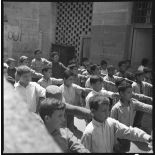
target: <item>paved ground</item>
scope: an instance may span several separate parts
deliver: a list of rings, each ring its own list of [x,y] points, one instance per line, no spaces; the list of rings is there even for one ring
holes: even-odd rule
[[[153,153],[148,149],[147,144],[138,142],[132,142],[131,144],[130,151],[127,153]],[[152,116],[147,114],[144,114],[143,118],[143,122],[142,125],[144,130],[150,134],[150,132],[152,128]],[[86,126],[86,124],[85,120],[79,119],[75,117],[74,119],[74,123],[77,128],[81,131],[83,132]]]

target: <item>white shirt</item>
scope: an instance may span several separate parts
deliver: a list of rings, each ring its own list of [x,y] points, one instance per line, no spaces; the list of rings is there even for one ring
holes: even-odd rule
[[[144,67],[144,65],[143,67],[142,65],[138,67],[138,71],[143,71]]]
[[[31,112],[36,112],[37,102],[39,101],[39,97],[45,97],[45,89],[35,82],[30,82],[26,88],[19,84],[21,83],[17,82],[14,86],[15,86],[15,91],[19,93],[19,95],[23,98],[23,102],[24,100],[26,104],[27,102],[28,107]]]
[[[102,89],[102,90],[98,92],[94,91],[94,90],[90,92],[87,96],[85,100],[86,102],[86,108],[90,109],[89,106],[89,102],[90,98],[94,96],[96,94],[101,94],[105,96],[106,97],[110,97],[111,99],[114,93],[110,91],[108,91],[104,89]]]

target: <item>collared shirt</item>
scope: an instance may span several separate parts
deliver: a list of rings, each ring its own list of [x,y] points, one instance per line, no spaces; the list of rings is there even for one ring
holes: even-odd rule
[[[38,81],[38,84],[42,86],[44,88],[45,88],[50,85],[59,85],[63,84],[63,79],[49,78],[47,81],[44,77],[42,78]]]
[[[131,99],[129,104],[130,105],[126,106],[119,100],[112,108],[111,113],[111,117],[128,126],[133,126],[134,119],[136,112],[137,111],[141,111],[149,113],[152,113],[152,105],[149,105],[141,102],[135,99]]]
[[[25,102],[26,104],[27,102],[28,107],[31,112],[36,112],[37,102],[39,101],[39,97],[45,97],[45,89],[38,84],[34,82],[30,82],[26,88],[19,84],[21,83],[17,82],[14,86],[15,86],[15,92],[16,90]]]
[[[137,82],[133,82],[132,84],[133,92],[137,93],[138,94],[143,94],[147,96],[152,97],[152,84],[142,81],[142,87],[140,87],[140,86]],[[141,93],[141,88],[142,90],[143,93]]]
[[[94,91],[94,90],[90,92],[87,96],[85,100],[86,102],[86,108],[89,109],[90,109],[89,106],[89,102],[90,98],[94,96],[96,94],[101,94],[105,96],[105,97],[109,97],[112,98],[114,94],[113,92],[105,90],[106,89],[102,89],[102,90],[98,92]]]
[[[108,117],[104,123],[100,123],[93,119],[87,126],[85,130],[81,139],[81,142],[90,152],[95,153],[112,153],[116,138],[126,139],[134,141],[147,142],[148,140],[151,136],[146,133],[140,129],[136,128],[128,127],[125,125],[116,120],[109,117]]]

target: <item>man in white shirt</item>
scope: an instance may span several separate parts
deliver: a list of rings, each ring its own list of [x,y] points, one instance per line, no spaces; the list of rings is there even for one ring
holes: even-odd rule
[[[21,66],[17,68],[17,73],[20,78],[18,82],[14,85],[15,87],[15,91],[19,93],[19,94],[27,104],[30,111],[33,112],[37,112],[37,107],[40,100],[40,99],[45,97],[45,89],[35,82],[30,82],[31,80],[31,69],[29,67],[25,66]]]

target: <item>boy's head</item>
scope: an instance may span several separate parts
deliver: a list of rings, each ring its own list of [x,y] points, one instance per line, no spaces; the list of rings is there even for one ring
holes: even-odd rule
[[[43,74],[45,78],[49,79],[52,75],[52,68],[48,66],[46,68],[45,66],[42,70],[42,74]]]
[[[20,80],[18,80],[26,85],[28,85],[31,80],[31,69],[29,67],[22,65],[24,66],[19,66],[16,71],[16,73],[20,78]]]
[[[51,56],[53,61],[56,62],[60,61],[59,60],[59,56],[58,52],[52,52]]]
[[[19,64],[22,65],[29,66],[29,61],[27,56],[21,56],[19,59]]]
[[[112,77],[115,73],[115,67],[113,65],[109,65],[107,68],[108,74],[108,76]]]
[[[100,70],[97,64],[94,64],[90,66],[90,70],[91,74],[96,75],[100,75]]]
[[[37,59],[41,59],[42,55],[42,51],[38,49],[34,51],[35,58]]]
[[[64,115],[65,113],[65,104],[61,101],[63,100],[59,100],[55,98],[47,98],[45,99],[40,103],[39,108],[39,113],[47,128],[50,133],[51,133],[55,130],[60,128],[65,121]]]
[[[90,98],[89,102],[89,106],[94,118],[95,119],[100,122],[101,122],[101,123],[105,121],[109,115],[109,106],[110,102],[108,98],[101,94],[98,94],[94,95],[94,96]]]
[[[97,91],[97,92],[101,90],[103,86],[103,78],[99,76],[95,75],[93,76],[91,76],[90,79],[90,83],[93,89],[93,90]]]
[[[141,62],[141,65],[146,66],[148,65],[149,61],[147,58],[143,58]]]
[[[6,61],[6,62],[10,69],[11,67],[12,69],[15,68],[15,64],[16,60],[12,58],[8,58]]]
[[[144,79],[144,72],[142,71],[137,71],[135,74],[136,81],[138,82],[142,82]]]
[[[65,86],[70,87],[71,86],[73,82],[73,78],[74,74],[69,70],[65,70],[63,75],[64,83]]]
[[[69,70],[75,75],[79,74],[78,73],[78,68],[76,64],[72,64],[68,66]]]
[[[107,62],[104,60],[102,60],[100,64],[103,69],[105,70],[107,67]]]
[[[88,58],[83,58],[82,61],[82,66],[83,64],[86,68],[87,67],[89,66],[89,62]]]
[[[128,82],[122,82],[122,84],[121,82],[119,86],[118,84],[118,91],[120,95],[120,98],[126,101],[130,101],[130,100],[132,97],[132,85]]]
[[[145,66],[143,70],[144,74],[144,77],[150,79],[152,78],[152,70],[150,68],[146,67]]]
[[[118,63],[119,71],[121,72],[125,72],[126,70],[126,62],[125,61],[121,61]]]

